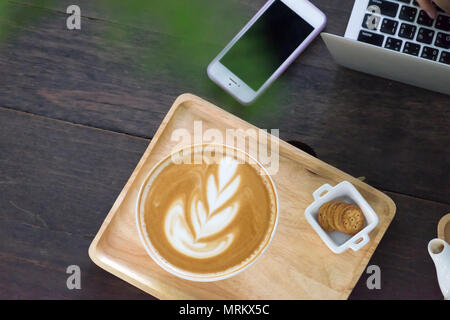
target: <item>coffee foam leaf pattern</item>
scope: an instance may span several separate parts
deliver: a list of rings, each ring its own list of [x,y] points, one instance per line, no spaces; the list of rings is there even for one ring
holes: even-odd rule
[[[221,161],[218,167],[217,178],[217,183],[214,174],[208,176],[206,185],[207,205],[204,204],[199,195],[194,195],[190,203],[187,207],[182,199],[175,201],[168,211],[166,216],[165,225],[165,231],[167,238],[173,247],[178,251],[191,257],[200,259],[205,258],[210,258],[218,255],[225,251],[231,244],[235,236],[230,232],[218,238],[213,237],[226,229],[236,216],[239,209],[239,203],[231,200],[238,190],[240,183],[240,177],[237,173],[237,169],[238,165],[237,161],[228,157],[224,157]],[[188,225],[187,217],[190,217],[190,221],[194,230]],[[188,208],[190,212],[186,213],[184,208]]]

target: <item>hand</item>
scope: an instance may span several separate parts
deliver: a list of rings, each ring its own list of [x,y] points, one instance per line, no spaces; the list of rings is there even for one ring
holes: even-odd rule
[[[437,15],[437,11],[435,6],[434,5],[431,0],[417,0],[417,1],[422,9],[427,13],[430,18],[435,19]]]
[[[430,18],[435,19],[437,15],[437,10],[433,2],[437,4],[440,8],[448,12],[450,12],[450,0],[433,0],[435,1],[427,0],[417,0],[417,1],[423,10],[427,13]]]
[[[435,4],[443,10],[448,13],[450,13],[450,0],[433,0]]]

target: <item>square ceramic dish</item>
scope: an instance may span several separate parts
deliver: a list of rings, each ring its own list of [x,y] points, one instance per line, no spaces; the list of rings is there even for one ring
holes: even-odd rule
[[[340,254],[350,248],[356,252],[370,241],[369,233],[377,226],[379,220],[377,215],[373,209],[352,184],[346,180],[333,187],[326,183],[313,192],[314,202],[306,208],[305,215],[307,220],[325,243],[334,253]],[[345,234],[339,231],[327,232],[318,224],[318,212],[320,207],[325,203],[330,201],[342,201],[351,204],[355,204],[359,206],[363,212],[366,220],[363,229],[355,235],[351,235]]]

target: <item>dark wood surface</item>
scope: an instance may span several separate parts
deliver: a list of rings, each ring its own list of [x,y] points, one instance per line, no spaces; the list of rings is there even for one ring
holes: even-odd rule
[[[181,93],[192,92],[262,128],[280,128],[281,139],[303,142],[313,149],[317,157],[355,176],[366,176],[368,183],[386,192],[397,205],[396,217],[369,263],[379,265],[382,272],[382,290],[368,290],[366,286],[367,274],[363,274],[350,298],[363,299],[441,298],[433,265],[426,250],[426,243],[435,236],[438,219],[449,211],[449,97],[444,95],[344,69],[334,63],[321,40],[316,40],[260,100],[250,107],[242,107],[215,86],[206,76],[206,65],[265,1],[233,0],[217,5],[205,0],[180,0],[172,7],[158,9],[157,13],[172,12],[186,24],[175,27],[166,27],[154,17],[156,8],[149,5],[145,10],[133,11],[121,10],[117,1],[77,1],[83,13],[82,31],[68,31],[65,27],[66,18],[65,9],[73,1],[45,1],[17,0],[3,2],[0,19],[0,210],[0,298],[129,298],[146,299],[151,297],[97,267],[88,259],[87,248],[175,98]],[[327,31],[343,35],[353,1],[315,0],[315,4],[328,15]],[[65,269],[72,264],[80,265],[82,272],[82,290],[67,290]]]

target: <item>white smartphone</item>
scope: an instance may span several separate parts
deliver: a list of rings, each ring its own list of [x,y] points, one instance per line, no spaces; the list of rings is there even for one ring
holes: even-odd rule
[[[209,78],[218,85],[228,92],[242,104],[251,104],[281,74],[323,29],[326,23],[326,18],[324,14],[307,0],[269,0],[208,66],[207,71]]]

